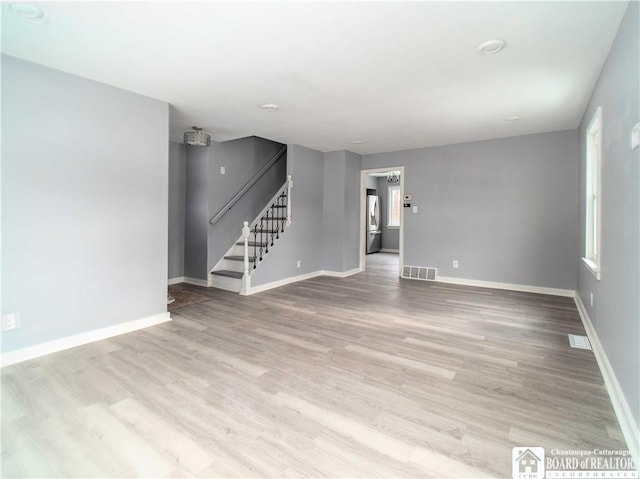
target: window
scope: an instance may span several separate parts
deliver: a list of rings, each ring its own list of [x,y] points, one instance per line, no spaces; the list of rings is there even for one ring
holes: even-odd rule
[[[400,224],[401,200],[400,189],[400,185],[388,186],[388,202],[387,206],[388,210],[387,225],[388,228],[399,228]]]
[[[586,193],[585,244],[585,254],[583,260],[596,278],[600,280],[601,254],[601,236],[600,232],[601,216],[601,178],[602,146],[602,108],[598,107],[595,114],[586,131]]]

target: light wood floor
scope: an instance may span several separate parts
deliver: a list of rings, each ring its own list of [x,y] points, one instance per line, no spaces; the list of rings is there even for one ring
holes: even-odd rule
[[[397,279],[397,256],[380,254],[367,257],[367,272],[344,279],[321,277],[248,297],[211,289],[193,287],[212,301],[185,307],[174,314],[172,322],[5,368],[2,372],[2,477],[194,477],[511,477],[511,447],[518,446],[625,449],[593,352],[568,348],[567,333],[585,334],[572,299]]]

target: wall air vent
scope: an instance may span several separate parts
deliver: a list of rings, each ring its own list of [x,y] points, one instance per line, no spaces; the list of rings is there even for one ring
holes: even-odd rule
[[[421,267],[415,266],[403,265],[402,269],[402,273],[401,278],[412,279],[427,281],[436,281],[437,275],[437,268],[427,267]]]

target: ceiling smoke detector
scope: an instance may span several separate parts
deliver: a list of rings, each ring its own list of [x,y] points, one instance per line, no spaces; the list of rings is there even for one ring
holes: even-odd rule
[[[270,112],[274,112],[278,110],[279,108],[279,106],[275,104],[264,104],[260,107],[264,110]]]
[[[189,145],[196,146],[210,146],[211,138],[209,134],[204,133],[200,127],[193,126],[193,131],[184,133],[184,143]]]
[[[497,39],[492,39],[482,43],[477,47],[478,52],[485,54],[494,54],[499,52],[503,50],[507,45],[506,41],[502,39],[496,38]]]

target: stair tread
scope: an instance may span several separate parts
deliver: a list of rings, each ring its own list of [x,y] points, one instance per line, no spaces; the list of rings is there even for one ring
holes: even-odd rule
[[[228,256],[224,256],[224,259],[236,261],[244,261],[244,256],[240,255],[226,255]],[[249,257],[249,262],[254,262],[255,260],[255,256],[251,256],[253,257]]]
[[[271,208],[287,208],[287,205],[272,205]]]
[[[264,247],[268,245],[267,241],[263,243],[259,242],[249,241],[248,244],[250,246],[256,246],[260,247],[260,246]],[[244,245],[244,241],[240,241],[235,244],[237,245]]]
[[[230,277],[238,279],[241,279],[243,276],[243,272],[234,271],[226,270],[215,270],[217,271],[212,271],[212,274],[215,275]]]

